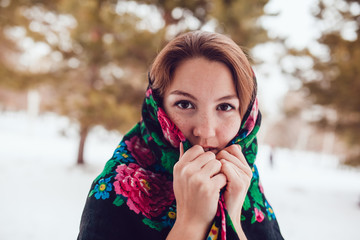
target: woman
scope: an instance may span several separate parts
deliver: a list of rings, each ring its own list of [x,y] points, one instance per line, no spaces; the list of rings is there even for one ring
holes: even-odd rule
[[[255,76],[244,53],[232,40],[220,34],[196,31],[181,35],[170,42],[156,57],[149,74],[149,85],[142,109],[142,119],[122,140],[102,172],[95,180],[91,188],[82,217],[78,239],[283,239],[273,212],[263,193],[256,167],[254,163],[257,151],[256,134],[260,125],[261,115],[257,108]]]

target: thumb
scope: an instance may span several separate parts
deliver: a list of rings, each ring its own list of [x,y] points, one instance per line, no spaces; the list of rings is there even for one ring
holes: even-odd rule
[[[184,154],[184,149],[183,144],[181,141],[180,143],[179,149],[180,153],[180,159]]]

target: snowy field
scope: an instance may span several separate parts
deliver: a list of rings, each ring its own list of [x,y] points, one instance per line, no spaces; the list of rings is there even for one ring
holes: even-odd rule
[[[75,126],[70,124],[67,119],[48,114],[35,118],[28,117],[25,113],[16,113],[2,112],[0,116],[0,202],[0,240],[7,240],[65,240],[76,239],[80,219],[86,196],[92,181],[102,169],[103,165],[110,157],[121,137],[115,133],[109,133],[99,127],[90,133],[84,154],[89,165],[81,168],[75,166],[78,138]],[[261,145],[257,163],[266,194],[274,208],[284,237],[291,240],[316,239],[339,239],[356,240],[360,239],[360,171],[338,166],[336,157],[278,149],[275,153],[275,162],[272,168],[268,162],[269,148]]]

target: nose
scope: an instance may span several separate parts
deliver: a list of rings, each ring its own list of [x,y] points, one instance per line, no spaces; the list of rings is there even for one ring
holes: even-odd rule
[[[200,113],[195,121],[195,124],[193,128],[193,135],[202,139],[208,139],[215,136],[216,132],[216,121],[215,116],[212,116],[211,113],[205,112],[204,113]]]

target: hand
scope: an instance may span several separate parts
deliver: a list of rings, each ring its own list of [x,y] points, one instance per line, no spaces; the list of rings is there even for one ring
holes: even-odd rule
[[[217,154],[216,157],[222,164],[221,172],[226,175],[227,181],[226,189],[224,194],[225,202],[230,217],[235,224],[241,227],[240,221],[241,217],[241,212],[242,208],[252,177],[252,171],[247,162],[243,154],[242,154],[240,145],[236,145],[234,144],[224,149]]]
[[[222,164],[216,158],[215,154],[211,152],[205,152],[201,146],[195,145],[184,153],[182,143],[180,146],[180,156],[179,161],[175,164],[173,173],[174,179],[174,191],[177,207],[177,218],[174,227],[184,226],[186,232],[190,228],[194,228],[198,235],[200,232],[199,240],[204,238],[207,230],[216,214],[220,190],[226,185],[226,179],[225,175],[221,173]],[[193,236],[191,239],[195,239]]]

